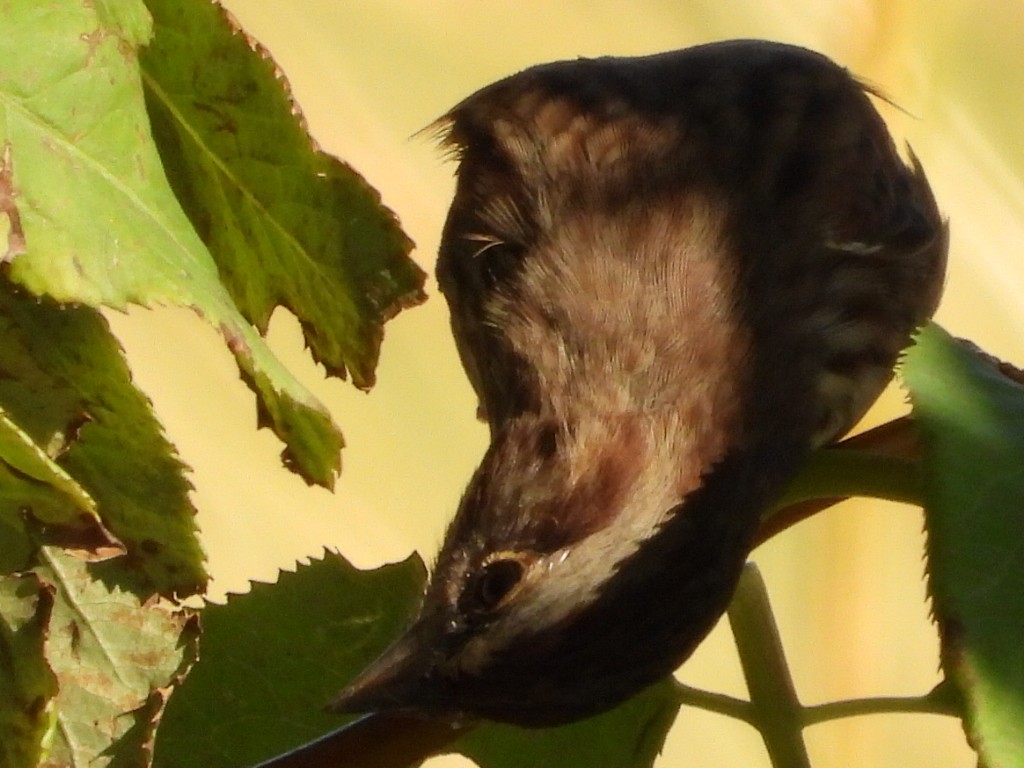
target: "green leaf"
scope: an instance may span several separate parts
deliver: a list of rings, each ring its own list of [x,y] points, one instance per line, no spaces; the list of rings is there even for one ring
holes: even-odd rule
[[[144,12],[144,7],[137,2],[124,2],[124,0],[92,0],[102,28],[108,30],[133,48],[146,43],[152,32],[151,18]]]
[[[60,510],[52,516],[37,515],[44,522],[51,525],[65,523],[74,524],[73,514],[83,514],[91,519],[96,519],[95,503],[85,490],[65,472],[23,431],[0,409],[0,456],[9,468],[29,480],[34,480],[52,487],[62,493],[72,511]],[[6,487],[2,490],[6,497],[8,491]]]
[[[0,578],[0,735],[0,766],[7,768],[29,768],[39,764],[55,724],[53,700],[57,692],[56,678],[45,661],[43,649],[53,604],[52,590],[48,588],[33,574]]]
[[[6,61],[0,79],[0,146],[4,146],[11,188],[6,191],[18,210],[26,252],[9,254],[12,277],[36,293],[48,293],[61,300],[122,307],[129,301],[182,303],[186,296],[181,270],[203,271],[200,247],[191,253],[193,235],[164,179],[158,157],[152,146],[139,82],[135,48],[140,37],[148,37],[149,18],[143,4],[137,0],[120,3],[117,23],[108,27],[92,4],[57,4],[12,0],[2,10],[5,33],[0,41],[0,60]],[[128,26],[134,33],[126,38],[119,37]]]
[[[29,555],[35,549],[23,524],[25,515],[30,514],[44,529],[47,539],[59,541],[88,559],[102,559],[124,553],[124,547],[103,525],[96,511],[95,503],[88,493],[34,441],[10,419],[0,405],[0,516],[5,517],[5,525],[19,533],[14,535],[15,546],[9,541],[0,541],[0,549],[7,554],[0,554],[0,572],[8,573],[29,568]],[[24,554],[20,557],[11,553],[19,550]],[[6,339],[0,335],[0,349]]]
[[[278,362],[255,329],[238,310],[223,283],[209,251],[197,235],[169,185],[151,135],[137,57],[138,44],[149,37],[150,21],[142,0],[94,3],[40,3],[35,0],[12,0],[0,7],[0,62],[0,209],[8,246],[0,251],[12,279],[36,294],[52,296],[60,301],[122,307],[128,304],[190,306],[219,329],[261,402],[261,415],[286,444],[285,461],[308,480],[330,487],[338,470],[341,435],[321,404]]]
[[[958,688],[965,705],[965,717],[969,738],[987,768],[1019,767],[1024,750],[1024,500],[1024,389],[935,325],[925,328],[908,354],[902,371],[924,439],[927,546],[929,585],[942,642],[942,663],[946,675]]]
[[[138,570],[137,586],[146,591],[192,593],[204,588],[206,576],[184,469],[154,418],[149,401],[135,388],[120,348],[99,312],[87,307],[69,308],[48,299],[33,299],[0,278],[0,405],[26,439],[35,444],[33,463],[24,455],[29,449],[22,443],[22,457],[6,463],[19,474],[0,486],[4,499],[18,503],[17,510],[0,508],[0,515],[10,520],[26,508],[42,526],[41,540],[76,547],[83,541],[67,537],[74,532],[71,517],[84,515],[83,525],[96,522],[88,513],[93,504],[104,524],[128,550],[132,558],[103,564],[101,572],[116,580],[126,575],[126,568]],[[96,542],[95,552],[121,545],[108,539]],[[53,488],[41,495],[40,488]]]
[[[37,576],[56,590],[45,656],[58,678],[57,716],[59,724],[50,747],[47,764],[73,766],[148,765],[147,750],[168,688],[174,684],[194,658],[197,627],[188,612],[160,600],[151,599],[142,604],[137,597],[116,587],[110,588],[91,576],[86,565],[54,548],[43,549],[43,564],[36,569]]]
[[[312,355],[332,375],[344,375],[347,368],[360,388],[372,385],[384,321],[404,306],[422,301],[424,274],[407,256],[412,244],[399,227],[394,215],[381,205],[379,196],[351,167],[320,151],[309,135],[283,76],[265,49],[246,35],[219,5],[204,0],[146,0],[155,22],[154,40],[141,54],[147,100],[156,139],[173,187],[195,227],[217,261],[220,274],[243,314],[263,332],[276,305],[286,307],[298,317]]]
[[[343,720],[322,710],[325,704],[400,632],[420,596],[425,576],[422,562],[416,557],[369,572],[358,571],[339,555],[326,553],[324,558],[282,574],[276,584],[254,584],[250,593],[232,596],[226,605],[208,605],[202,613],[203,633],[200,661],[171,699],[157,735],[156,765],[171,768],[225,768],[256,763],[306,742],[338,726]]]
[[[38,544],[27,529],[23,521],[12,515],[0,513],[0,575],[11,574],[25,570],[31,566]],[[5,484],[9,481],[0,467],[0,484]]]
[[[653,765],[681,704],[671,679],[666,679],[611,711],[570,725],[540,730],[493,724],[482,725],[462,738],[453,748],[476,762],[482,768],[568,768],[572,766],[591,768],[639,768]]]

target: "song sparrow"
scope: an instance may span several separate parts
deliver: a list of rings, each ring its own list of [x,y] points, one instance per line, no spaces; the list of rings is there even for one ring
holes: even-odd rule
[[[605,710],[669,673],[686,658],[724,612],[764,507],[786,487],[810,449],[835,439],[855,423],[889,380],[898,354],[937,305],[944,274],[947,231],[918,161],[902,162],[864,84],[822,55],[788,45],[736,40],[647,57],[566,61],[531,68],[472,94],[438,123],[459,162],[457,190],[443,234],[437,272],[460,353],[490,426],[492,440],[450,526],[418,617],[405,635],[338,697],[333,706],[340,711],[397,710],[450,718],[482,717],[533,726],[561,723]]]

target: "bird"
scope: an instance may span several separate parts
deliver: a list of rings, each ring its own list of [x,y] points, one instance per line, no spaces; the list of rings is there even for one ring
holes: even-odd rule
[[[462,723],[483,719],[530,727],[558,726],[608,710],[673,672],[705,637],[727,607],[764,510],[789,484],[811,451],[849,432],[890,380],[897,357],[936,309],[944,284],[948,231],[920,163],[909,149],[904,160],[872,101],[882,94],[825,56],[790,44],[737,39],[641,57],[580,58],[535,66],[487,86],[459,103],[434,125],[442,146],[458,163],[454,198],[442,234],[436,272],[460,357],[478,398],[491,438],[446,534],[418,611],[408,630],[329,705],[337,712],[391,712]]]

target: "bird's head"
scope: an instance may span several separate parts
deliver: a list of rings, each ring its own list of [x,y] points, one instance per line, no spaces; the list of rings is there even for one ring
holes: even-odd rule
[[[730,496],[747,483],[717,482],[681,468],[677,443],[658,420],[646,416],[562,427],[530,415],[509,423],[496,437],[471,482],[447,534],[417,619],[401,638],[341,693],[331,707],[339,712],[394,711],[455,720],[481,717],[531,726],[559,724],[607,709],[673,670],[708,632],[726,605],[749,542],[750,523],[741,510],[726,524],[716,512],[738,506]]]

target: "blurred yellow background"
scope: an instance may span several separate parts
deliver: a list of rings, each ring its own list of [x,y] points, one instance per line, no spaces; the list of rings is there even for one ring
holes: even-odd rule
[[[1024,90],[1024,9],[1019,0],[846,0],[615,2],[599,0],[223,0],[247,30],[268,47],[289,79],[316,140],[367,176],[419,246],[413,256],[431,273],[441,226],[452,191],[452,170],[428,142],[409,136],[485,83],[535,63],[584,55],[651,53],[734,36],[784,40],[819,50],[880,87],[907,111],[881,106],[896,135],[914,146],[952,223],[951,266],[940,323],[1007,359],[1024,362],[1024,268],[1017,250],[1024,241],[1024,138],[1019,126]],[[279,467],[279,446],[267,430],[256,432],[254,403],[216,333],[186,311],[140,311],[111,317],[143,389],[152,397],[170,437],[193,470],[194,497],[214,579],[213,595],[245,590],[249,579],[274,580],[278,569],[334,546],[363,568],[403,558],[414,548],[430,557],[486,442],[485,429],[474,420],[475,401],[458,364],[443,302],[430,282],[431,301],[388,324],[377,388],[368,396],[339,381],[328,382],[304,354],[297,324],[285,312],[275,315],[270,334],[273,347],[331,409],[349,441],[336,494],[311,488]],[[923,693],[937,682],[937,646],[925,599],[920,511],[864,501],[836,508],[755,551],[768,583],[800,695],[806,704],[869,695]],[[806,733],[815,768],[974,765],[955,719],[904,715],[860,718],[810,728]],[[660,766],[769,766],[758,735],[744,724],[684,708]],[[690,684],[745,695],[729,632],[721,626],[679,673]],[[869,418],[877,422],[901,410],[902,395],[894,390]]]

